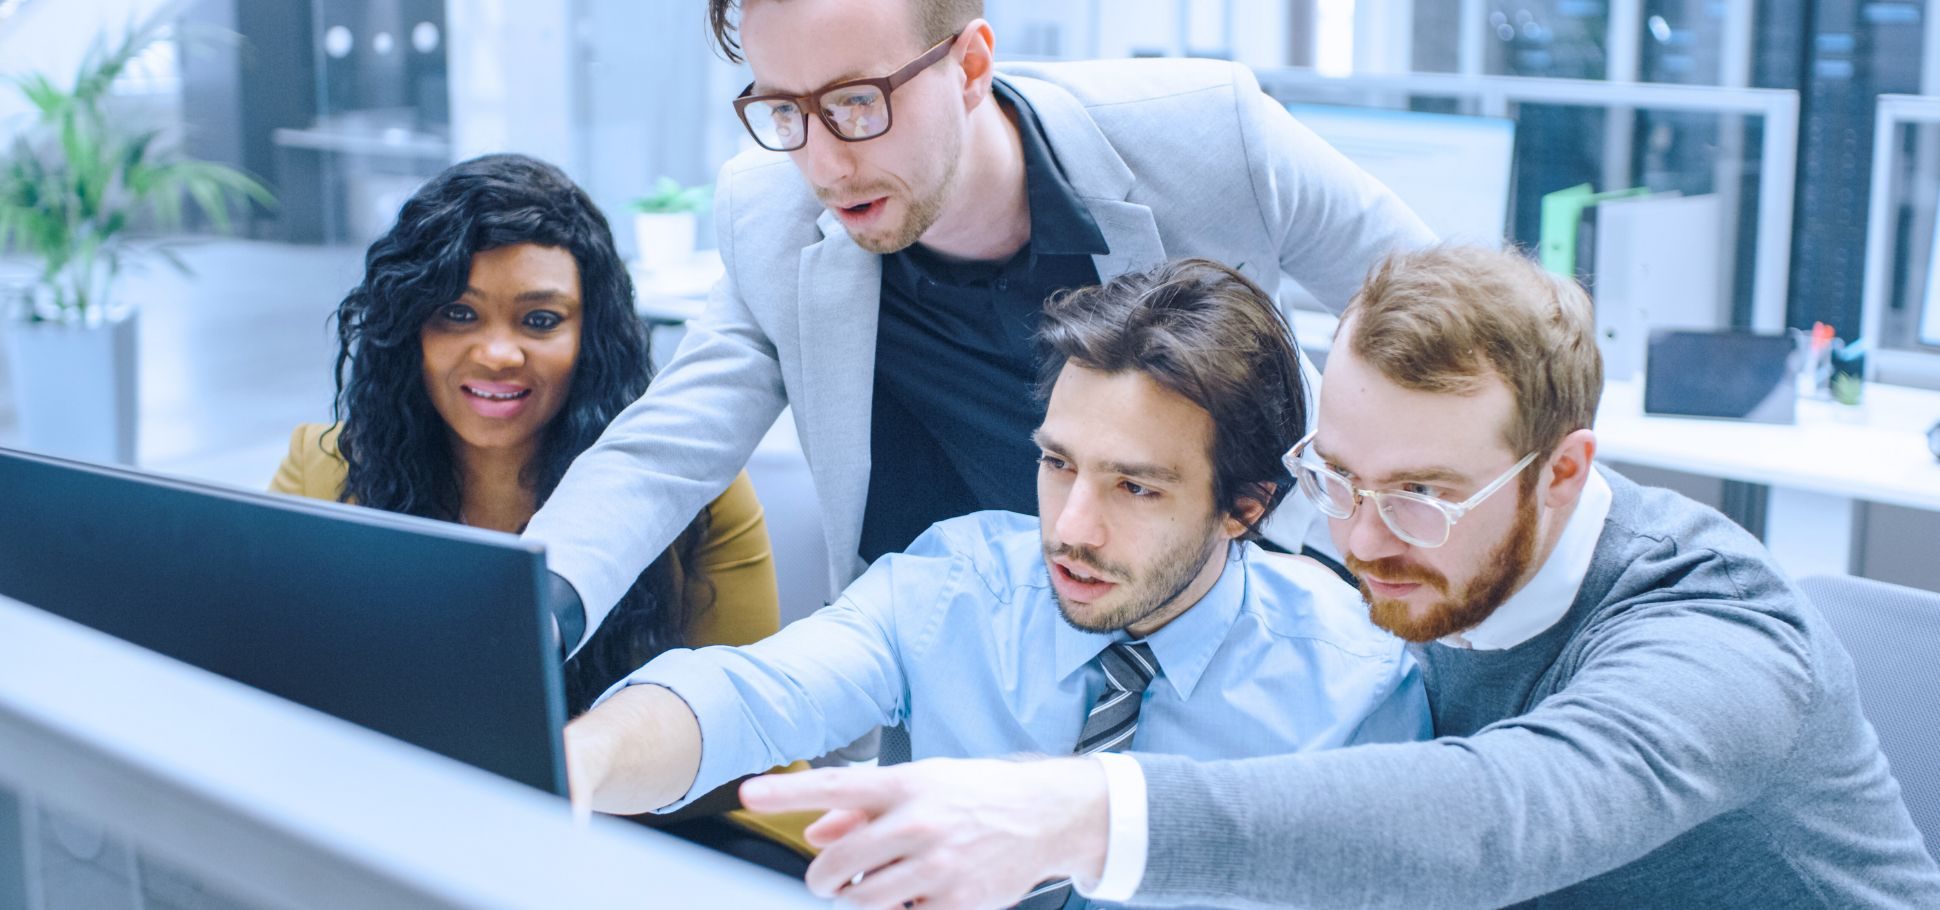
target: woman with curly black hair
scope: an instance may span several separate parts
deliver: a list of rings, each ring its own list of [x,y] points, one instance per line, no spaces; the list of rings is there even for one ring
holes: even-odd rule
[[[647,330],[633,312],[633,287],[604,217],[589,197],[556,167],[521,155],[490,155],[457,164],[432,179],[403,206],[396,225],[368,249],[364,279],[339,305],[334,423],[298,426],[272,490],[517,533],[553,491],[574,458],[594,442],[614,415],[642,394],[652,377]],[[745,471],[647,569],[564,669],[568,717],[579,714],[610,685],[670,647],[752,643],[778,630],[778,596],[764,516]],[[800,825],[736,813],[737,825],[804,854]],[[771,865],[786,863],[723,841],[719,832],[696,831],[688,835]]]
[[[455,165],[425,184],[403,207],[395,226],[369,248],[364,279],[338,306],[335,424],[298,427],[272,489],[516,533],[556,487],[572,460],[598,437],[612,417],[641,394],[651,379],[648,332],[632,311],[633,289],[605,219],[587,195],[555,167],[524,156],[494,154]],[[744,473],[641,575],[620,605],[565,668],[569,713],[579,713],[610,684],[670,646],[757,641],[778,627],[777,596],[765,523]]]

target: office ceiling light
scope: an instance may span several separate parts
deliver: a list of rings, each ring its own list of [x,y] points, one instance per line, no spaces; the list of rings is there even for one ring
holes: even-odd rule
[[[354,44],[354,38],[350,30],[346,27],[339,25],[330,28],[326,31],[324,41],[324,50],[329,57],[340,59],[345,57],[352,51]]]

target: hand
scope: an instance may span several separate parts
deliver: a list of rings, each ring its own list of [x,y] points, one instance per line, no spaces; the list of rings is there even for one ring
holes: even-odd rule
[[[566,725],[564,732],[564,755],[569,797],[574,820],[583,825],[589,821],[592,813],[593,794],[598,790],[606,775],[606,763],[603,758],[603,751],[595,744],[587,742],[586,729],[577,722]]]
[[[810,867],[805,880],[813,893],[857,907],[894,910],[914,901],[928,910],[964,910],[1011,905],[1044,880],[1070,878],[1094,883],[1102,873],[1109,832],[1105,772],[1093,759],[1076,758],[1036,761],[934,759],[884,768],[826,769],[756,778],[742,785],[743,804],[757,812],[833,809],[806,831],[810,841],[823,850]]]
[[[699,768],[701,741],[699,722],[682,698],[664,687],[649,684],[625,686],[570,723],[564,729],[564,748],[570,796],[576,810],[628,815],[659,811],[681,799],[693,786]]]

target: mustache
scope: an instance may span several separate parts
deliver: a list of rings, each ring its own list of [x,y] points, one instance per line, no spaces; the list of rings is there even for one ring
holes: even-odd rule
[[[1398,557],[1388,557],[1368,562],[1347,555],[1343,560],[1347,569],[1357,577],[1371,574],[1385,581],[1393,583],[1421,583],[1442,591],[1447,591],[1447,579],[1445,575],[1429,568],[1408,562]]]
[[[1043,548],[1047,562],[1055,558],[1063,558],[1084,564],[1098,574],[1128,581],[1133,577],[1130,569],[1105,560],[1091,547],[1046,543]]]
[[[829,187],[814,186],[813,191],[818,200],[826,204],[831,204],[836,200],[863,197],[873,198],[890,195],[895,187],[883,182],[873,182],[871,183]]]

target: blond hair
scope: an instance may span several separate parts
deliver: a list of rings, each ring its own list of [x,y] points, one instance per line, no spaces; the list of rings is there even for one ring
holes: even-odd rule
[[[1592,427],[1602,388],[1602,369],[1590,299],[1574,281],[1552,275],[1517,252],[1466,246],[1440,246],[1392,255],[1375,270],[1343,313],[1341,333],[1352,352],[1401,387],[1430,393],[1471,394],[1492,376],[1501,379],[1513,393],[1515,409],[1503,441],[1516,453],[1548,453],[1571,431]]]

